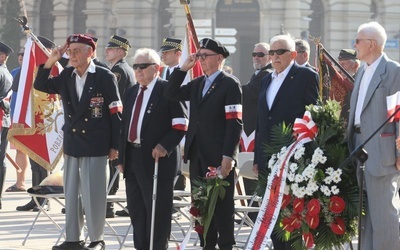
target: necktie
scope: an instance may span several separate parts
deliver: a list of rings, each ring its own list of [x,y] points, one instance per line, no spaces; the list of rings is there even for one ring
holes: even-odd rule
[[[170,68],[167,68],[165,79],[168,80],[170,75]]]
[[[148,87],[145,86],[141,87],[141,91],[138,96],[136,100],[136,104],[135,106],[133,115],[131,123],[131,127],[129,135],[129,140],[133,143],[137,138],[137,128],[139,116],[143,100],[144,92],[147,88]]]
[[[203,98],[205,94],[206,94],[212,83],[207,76],[206,78],[205,76],[205,81],[204,86],[202,92],[202,93]]]

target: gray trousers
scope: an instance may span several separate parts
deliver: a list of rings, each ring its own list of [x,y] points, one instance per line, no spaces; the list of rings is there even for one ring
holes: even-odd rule
[[[68,155],[64,155],[64,189],[65,197],[66,219],[65,229],[66,235],[66,241],[78,241],[83,239],[84,213],[85,210],[86,223],[89,237],[92,242],[103,240],[105,222],[106,206],[106,192],[109,175],[109,169],[107,166],[107,156],[95,157],[82,157],[76,158]]]

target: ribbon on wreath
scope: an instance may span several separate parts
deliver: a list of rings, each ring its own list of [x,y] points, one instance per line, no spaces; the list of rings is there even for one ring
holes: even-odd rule
[[[288,147],[288,150],[281,155],[274,166],[268,178],[268,181],[262,203],[254,226],[245,247],[246,250],[257,250],[264,249],[268,240],[277,221],[279,214],[286,183],[286,177],[288,170],[289,161],[299,147],[308,142],[312,141],[318,133],[318,129],[316,125],[313,121],[310,112],[306,111],[303,118],[297,118],[292,129],[297,136],[297,140]]]

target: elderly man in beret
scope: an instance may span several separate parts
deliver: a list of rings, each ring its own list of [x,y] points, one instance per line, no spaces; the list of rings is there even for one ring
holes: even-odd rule
[[[231,184],[226,188],[226,193],[224,199],[218,198],[211,224],[205,239],[200,234],[201,244],[204,249],[214,249],[218,242],[219,249],[230,250],[235,243],[234,236],[234,173],[232,169],[236,160],[242,127],[242,92],[240,82],[231,75],[222,71],[224,61],[229,55],[227,49],[218,41],[209,38],[205,38],[200,41],[200,47],[196,54],[190,55],[180,69],[174,71],[171,75],[165,93],[168,98],[181,101],[190,101],[190,116],[188,132],[186,136],[184,160],[190,160],[190,177],[193,188],[193,180],[206,176],[209,167],[220,168],[220,174]],[[205,75],[199,77],[191,81],[186,85],[181,85],[184,80],[187,71],[193,67],[196,61],[200,61],[201,66]]]
[[[6,65],[9,55],[14,51],[9,46],[1,42],[0,43],[0,112],[3,113],[2,117],[3,117],[2,121],[3,125],[7,125],[2,127],[1,131],[0,152],[0,209],[2,208],[1,199],[2,192],[6,174],[5,157],[7,145],[7,137],[8,129],[10,121],[9,115],[7,113],[4,108],[4,98],[6,98],[8,94],[11,89],[12,83],[12,77]]]
[[[103,240],[106,211],[106,192],[109,175],[109,170],[107,166],[107,158],[114,161],[118,156],[118,143],[122,108],[115,75],[108,69],[95,65],[91,59],[96,46],[91,37],[80,34],[74,34],[69,37],[63,46],[53,51],[44,65],[40,65],[34,84],[35,88],[43,92],[54,94],[60,94],[63,100],[65,123],[63,127],[64,137],[63,145],[64,151],[64,185],[66,216],[65,230],[66,234],[66,241],[57,246],[53,246],[52,250],[69,249],[90,249],[101,250],[106,248]],[[52,66],[60,59],[65,52],[69,55],[71,67],[67,67],[56,77],[49,77]],[[84,223],[83,206],[85,210],[87,230],[91,242],[86,248],[82,237],[82,232]]]
[[[357,71],[360,66],[360,61],[361,60],[357,59],[357,53],[355,50],[351,49],[342,49],[339,54],[338,61],[339,59],[339,64],[354,78],[355,75]]]

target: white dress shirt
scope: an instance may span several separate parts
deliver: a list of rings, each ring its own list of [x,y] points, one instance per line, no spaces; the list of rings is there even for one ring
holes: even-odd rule
[[[272,79],[270,84],[267,90],[266,97],[266,101],[269,108],[270,110],[277,94],[282,84],[291,68],[294,64],[294,63],[293,59],[291,62],[285,70],[278,74],[275,69],[272,74]]]

